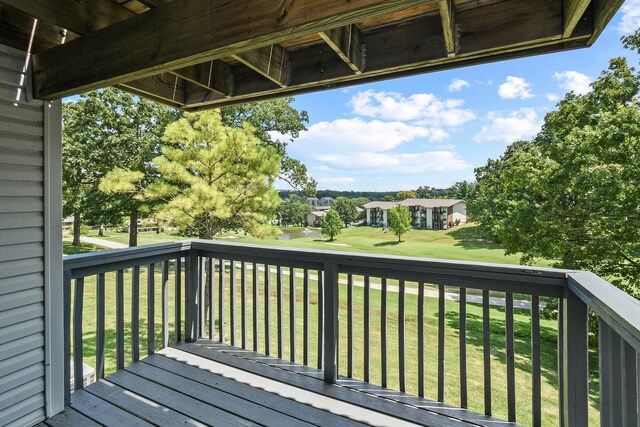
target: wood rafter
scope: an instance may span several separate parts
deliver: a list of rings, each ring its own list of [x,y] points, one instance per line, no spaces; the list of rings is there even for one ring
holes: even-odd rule
[[[178,2],[169,2],[149,11],[97,31],[64,45],[53,48],[34,56],[33,69],[35,96],[42,99],[53,99],[84,91],[137,79],[170,69],[176,69],[266,46],[297,37],[351,24],[366,18],[385,15],[424,4],[426,0],[360,0],[356,2],[341,0],[308,0],[304,2],[256,2],[252,0],[215,0],[207,2],[196,0],[185,0]],[[246,19],[248,9],[252,11],[251,20]]]
[[[591,0],[566,0],[564,3],[564,22],[563,37],[566,38],[571,36],[579,21],[581,19],[590,3],[591,3]]]
[[[458,51],[455,17],[455,5],[453,0],[440,0],[438,4],[441,18],[445,44],[445,49],[447,56],[451,57],[456,55],[457,49]]]
[[[282,87],[286,87],[289,85],[291,65],[288,52],[278,44],[271,44],[271,45],[243,52],[238,54],[232,55],[232,57],[275,83]]]
[[[229,97],[233,95],[233,75],[230,66],[225,62],[218,60],[213,60],[208,62],[187,67],[172,71],[172,74],[180,77],[185,80],[225,97]]]
[[[362,74],[365,67],[365,47],[362,35],[360,31],[355,24],[337,28],[321,32],[320,35],[323,39],[356,74]]]

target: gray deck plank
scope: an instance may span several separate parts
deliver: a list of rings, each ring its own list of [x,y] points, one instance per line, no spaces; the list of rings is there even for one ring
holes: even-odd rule
[[[230,412],[239,416],[256,422],[261,425],[277,427],[298,425],[303,426],[311,424],[253,402],[236,396],[165,370],[146,364],[135,364],[130,366],[126,370],[149,380],[166,386],[177,392],[190,395],[196,399],[208,405]]]
[[[100,425],[71,408],[67,407],[64,412],[57,415],[53,418],[45,420],[45,424],[50,427],[71,427],[78,426],[95,427],[99,427]]]
[[[324,382],[306,375],[297,375],[293,372],[279,369],[219,351],[212,351],[212,347],[216,347],[215,343],[204,340],[197,344],[177,343],[174,348],[200,356],[204,358],[228,365],[269,378],[306,390],[338,400],[346,402],[410,422],[428,426],[459,427],[461,421],[426,410],[399,404],[385,399],[372,399],[372,395],[360,392],[340,386],[328,387]],[[260,356],[265,364],[267,358]],[[245,354],[252,353],[245,350]]]
[[[207,425],[177,412],[165,406],[160,405],[142,396],[122,388],[106,380],[101,380],[86,388],[86,391],[106,401],[151,423],[158,425],[182,425],[205,426]]]
[[[83,390],[78,390],[71,394],[71,400],[70,407],[87,417],[99,422],[101,425],[118,427],[127,426],[151,426],[153,425],[101,399]]]
[[[200,401],[148,380],[126,371],[118,371],[108,377],[108,380],[126,389],[143,396],[164,406],[170,407],[174,410],[193,418],[208,425],[217,426],[251,426],[257,424],[211,406],[205,405]]]
[[[353,426],[360,426],[364,424],[313,407],[243,383],[209,372],[203,375],[203,370],[197,367],[171,359],[162,355],[154,355],[143,360],[143,362],[165,370],[173,372],[181,376],[244,398],[261,404],[279,412],[288,413],[295,417],[304,421],[330,427]]]
[[[485,426],[518,426],[516,424],[453,406],[393,390],[345,377],[339,377],[338,384],[347,388],[406,405],[431,412],[465,422]],[[289,362],[251,352],[215,342],[204,340],[198,344],[205,344],[210,350],[215,348],[217,353],[222,353],[246,360],[251,363],[258,362],[269,367],[275,367],[318,380],[323,378],[322,372],[310,367],[301,365],[293,365]],[[189,346],[194,344],[186,344]]]

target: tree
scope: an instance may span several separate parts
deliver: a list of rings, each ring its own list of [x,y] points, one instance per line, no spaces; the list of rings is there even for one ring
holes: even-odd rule
[[[180,113],[149,100],[136,98],[129,94],[112,88],[83,94],[78,101],[64,103],[63,108],[63,205],[64,215],[74,215],[74,244],[79,244],[79,234],[81,218],[90,224],[116,225],[122,223],[122,216],[130,216],[132,223],[136,224],[139,210],[143,208],[135,199],[118,194],[106,194],[99,190],[100,182],[112,168],[144,169],[159,152],[159,144],[166,124],[174,120]],[[130,245],[135,246],[137,241],[136,228],[131,226]]]
[[[414,198],[418,197],[416,196],[416,192],[412,190],[407,190],[409,191],[401,191],[396,194],[396,199],[401,201],[407,199]]]
[[[402,235],[406,234],[411,228],[411,213],[407,207],[400,205],[396,206],[396,207],[389,209],[388,214],[389,228],[392,232],[394,234],[398,236],[398,242],[401,242]]]
[[[476,170],[477,183],[474,200],[470,207],[471,216],[506,247],[508,253],[523,252],[522,263],[530,263],[535,256],[556,260],[556,266],[573,269],[587,269],[606,278],[632,294],[639,295],[637,284],[640,277],[640,242],[640,193],[637,188],[640,171],[640,107],[638,100],[640,77],[624,58],[613,58],[609,66],[591,86],[591,92],[583,95],[568,93],[555,110],[546,115],[542,131],[531,141],[519,141],[510,146],[499,160],[490,160],[486,166]],[[638,38],[626,38],[627,47],[638,49]]]
[[[309,120],[307,111],[299,111],[292,106],[293,96],[250,103],[245,103],[221,108],[223,124],[232,127],[241,127],[245,122],[253,126],[255,135],[261,140],[263,145],[274,147],[281,157],[281,167],[280,178],[296,189],[303,191],[310,196],[316,193],[317,182],[308,176],[308,172],[306,166],[298,160],[289,157],[286,152],[287,146],[297,138],[301,132],[307,130],[305,125]],[[273,136],[279,135],[280,139]]]
[[[365,204],[369,203],[370,201],[370,199],[366,197],[356,197],[352,199],[351,199],[356,206],[357,207],[361,207]]]
[[[326,214],[320,221],[321,229],[322,234],[326,235],[330,237],[330,241],[333,241],[335,236],[341,233],[343,225],[342,220],[339,215],[334,209],[330,209]]]
[[[350,223],[357,221],[359,217],[359,214],[355,204],[352,199],[349,199],[345,197],[339,197],[334,199],[332,203],[332,209],[336,211],[340,217],[343,222],[345,227]]]
[[[416,196],[419,198],[436,198],[437,194],[437,189],[433,187],[425,186],[420,186],[416,191]]]
[[[387,195],[383,197],[383,200],[386,201],[393,201],[395,200],[393,196],[389,195]]]
[[[219,111],[210,111],[199,114],[190,114],[167,126],[163,140],[162,155],[155,158],[152,162],[159,176],[148,185],[143,185],[144,174],[138,171],[120,171],[120,184],[114,191],[134,194],[141,200],[155,201],[159,203],[156,209],[157,216],[179,227],[183,234],[209,240],[223,230],[234,231],[242,230],[258,237],[275,233],[274,227],[270,224],[280,200],[273,185],[278,176],[280,157],[273,147],[263,145],[253,133],[254,129],[248,123],[239,128],[223,126]]]
[[[280,204],[276,212],[281,225],[286,226],[292,225],[303,226],[305,225],[305,218],[308,213],[312,212],[312,207],[308,205],[305,198],[295,194],[290,194],[284,202]]]

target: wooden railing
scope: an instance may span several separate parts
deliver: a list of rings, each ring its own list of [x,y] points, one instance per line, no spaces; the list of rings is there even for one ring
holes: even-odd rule
[[[501,414],[506,420],[535,425],[543,424],[543,387],[557,377],[556,419],[562,426],[588,426],[590,404],[599,409],[602,426],[638,425],[638,354],[640,339],[640,303],[591,273],[539,268],[269,247],[197,240],[65,257],[65,321],[66,377],[71,384],[70,360],[73,347],[74,387],[82,388],[82,360],[86,349],[83,325],[86,278],[95,276],[96,308],[96,378],[105,376],[105,354],[115,352],[115,370],[140,359],[140,319],[146,320],[146,354],[170,344],[170,330],[175,341],[206,338],[321,369],[326,382],[336,382],[339,377],[358,378],[363,381],[491,415]],[[589,400],[589,359],[587,309],[591,308],[600,318],[599,395]],[[558,302],[557,346],[545,343],[545,352],[541,352],[541,306]],[[115,286],[115,348],[105,348],[105,285]],[[125,280],[131,290],[129,342],[125,343]],[[140,315],[140,271],[146,270],[146,317]],[[553,366],[541,365],[542,357],[551,349],[555,354]],[[484,390],[472,400],[469,382]],[[531,323],[526,332],[518,315]],[[156,321],[158,308],[162,313],[159,326]],[[496,353],[505,359],[496,365]],[[114,277],[105,283],[105,273]]]

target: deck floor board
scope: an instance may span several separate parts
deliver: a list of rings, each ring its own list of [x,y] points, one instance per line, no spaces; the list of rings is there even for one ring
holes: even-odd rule
[[[365,425],[382,426],[454,426],[469,425],[492,426],[514,426],[514,424],[428,400],[366,384],[356,380],[341,378],[336,385],[323,383],[321,371],[212,341],[203,340],[196,343],[179,343],[164,349],[111,375],[72,394],[71,404],[66,412],[46,421],[48,426],[125,425],[248,426],[253,425],[276,426],[303,426],[308,425],[357,427]]]

